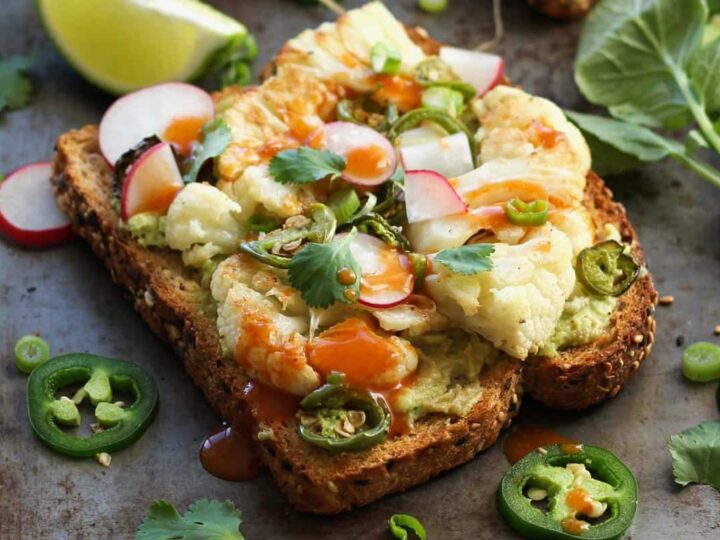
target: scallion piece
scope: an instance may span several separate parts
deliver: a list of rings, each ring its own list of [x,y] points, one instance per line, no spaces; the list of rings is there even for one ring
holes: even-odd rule
[[[382,42],[378,42],[372,47],[370,59],[372,70],[376,73],[394,75],[399,73],[402,61],[401,54],[398,49]]]
[[[436,86],[425,89],[422,94],[422,107],[434,108],[442,110],[454,117],[458,117],[462,111],[464,104],[464,97],[462,93],[447,87]]]
[[[420,9],[428,13],[439,13],[443,11],[447,8],[448,4],[448,0],[419,0],[418,4],[419,4]]]
[[[14,349],[15,355],[15,363],[18,370],[25,374],[29,374],[36,368],[50,359],[50,351],[47,342],[41,338],[35,335],[25,335],[16,344]]]
[[[695,382],[709,382],[720,378],[720,346],[712,343],[702,342],[698,342],[693,344],[686,348],[683,354],[682,369],[684,376],[688,379]]]
[[[419,540],[426,540],[426,532],[423,526],[419,520],[412,516],[407,514],[394,514],[389,520],[390,531],[395,538],[399,540],[408,540],[408,534],[407,530],[413,531]]]
[[[348,188],[336,192],[331,195],[328,202],[328,206],[331,208],[335,215],[338,225],[346,223],[351,219],[361,206],[360,200],[355,190]]]

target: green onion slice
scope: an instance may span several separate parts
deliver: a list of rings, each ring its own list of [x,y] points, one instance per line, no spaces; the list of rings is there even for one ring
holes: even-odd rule
[[[402,61],[401,54],[399,50],[382,42],[378,42],[372,47],[370,59],[372,70],[376,73],[393,75],[399,73]]]
[[[351,219],[361,206],[360,200],[354,189],[350,188],[346,188],[336,192],[331,195],[327,204],[331,208],[335,215],[338,225],[346,223]]]
[[[49,346],[46,341],[39,337],[34,335],[25,335],[15,344],[15,363],[18,370],[25,374],[29,374],[36,368],[50,359],[50,353]]]
[[[547,222],[550,205],[546,200],[537,200],[527,203],[519,199],[511,199],[506,206],[506,215],[512,224],[522,226],[542,226]]]
[[[462,93],[447,87],[435,86],[424,90],[422,94],[422,106],[424,107],[440,109],[448,113],[453,117],[457,118],[463,110],[464,104],[464,97]]]
[[[683,353],[682,366],[682,370],[685,377],[690,380],[696,382],[709,382],[720,378],[720,346],[706,342],[698,342],[687,347]]]
[[[248,231],[251,232],[261,232],[268,233],[280,227],[280,223],[278,219],[270,215],[261,213],[257,213],[250,217],[247,223]]]
[[[439,13],[443,11],[447,8],[448,4],[448,0],[419,0],[418,4],[421,10],[425,11],[425,12],[434,14]]]
[[[419,520],[412,516],[407,514],[394,514],[389,520],[390,531],[395,538],[399,540],[407,540],[408,536],[407,530],[411,530],[421,540],[426,540],[426,532],[423,526]]]

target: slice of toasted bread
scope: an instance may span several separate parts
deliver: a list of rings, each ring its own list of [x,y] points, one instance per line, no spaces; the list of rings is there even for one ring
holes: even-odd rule
[[[214,316],[204,311],[207,302],[196,276],[183,267],[179,254],[168,250],[145,249],[136,243],[119,225],[119,217],[111,207],[112,175],[99,150],[96,126],[89,126],[60,136],[54,164],[53,184],[59,204],[70,217],[78,235],[87,241],[109,269],[114,281],[126,290],[136,309],[157,335],[168,342],[184,361],[186,369],[219,415],[230,423],[242,423],[248,415],[243,393],[248,379],[233,362],[222,358]],[[325,514],[338,512],[371,502],[386,494],[406,489],[471,459],[474,455],[492,444],[517,411],[521,394],[521,363],[507,357],[482,373],[484,396],[467,417],[454,419],[435,415],[419,421],[411,434],[399,436],[360,454],[331,455],[300,440],[294,422],[266,422],[256,418],[251,428],[254,432],[271,429],[274,436],[260,444],[261,455],[284,493],[299,510]]]

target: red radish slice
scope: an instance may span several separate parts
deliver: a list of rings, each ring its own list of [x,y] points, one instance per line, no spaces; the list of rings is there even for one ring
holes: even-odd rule
[[[462,175],[474,169],[471,149],[467,137],[464,133],[457,133],[452,135],[421,144],[405,147],[400,150],[402,165],[407,170],[429,170],[434,171],[448,178],[454,178]]]
[[[162,214],[166,213],[177,193],[183,188],[184,184],[171,147],[170,143],[160,143],[147,150],[132,166],[128,172],[126,180],[123,186],[121,201],[121,218],[126,221],[133,216],[145,212],[156,212]]]
[[[436,172],[427,170],[415,170],[405,172],[405,194],[406,210],[409,224],[445,216],[467,212],[467,207],[455,190],[445,177]]]
[[[180,120],[196,120],[196,124],[212,119],[214,115],[214,104],[209,94],[200,88],[188,84],[173,82],[149,87],[127,95],[117,100],[106,112],[100,124],[99,133],[100,148],[106,160],[113,166],[124,153],[145,138],[154,135],[162,138],[169,126]],[[184,140],[179,144],[186,144]]]
[[[414,276],[411,264],[407,256],[390,247],[382,241],[370,235],[363,233],[359,233],[351,245],[351,251],[362,271],[359,302],[364,305],[376,308],[388,308],[404,302],[412,293],[414,285]],[[339,240],[347,233],[336,236]]]
[[[397,156],[391,143],[382,135],[371,128],[347,122],[333,122],[318,129],[309,139],[308,144],[315,148],[325,148],[344,157],[347,163],[342,175],[345,180],[352,183],[365,186],[374,186],[384,183],[394,172],[397,165]]]
[[[53,194],[51,183],[52,167],[51,163],[35,163],[23,167],[10,174],[0,185],[0,232],[21,246],[38,248],[47,247],[63,243],[71,239],[73,235],[69,219],[59,208]]]
[[[481,97],[499,83],[504,72],[504,59],[500,56],[492,54],[451,47],[441,47],[439,57],[447,63],[462,80],[475,86]]]

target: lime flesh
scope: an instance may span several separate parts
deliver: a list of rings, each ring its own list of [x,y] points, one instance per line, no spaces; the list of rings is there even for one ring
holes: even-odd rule
[[[92,82],[113,93],[120,94],[166,81],[190,80],[201,74],[209,58],[234,36],[247,34],[245,27],[237,21],[196,0],[37,0],[38,11],[50,36],[60,51],[77,70]]]

